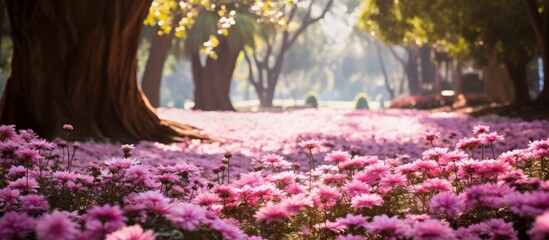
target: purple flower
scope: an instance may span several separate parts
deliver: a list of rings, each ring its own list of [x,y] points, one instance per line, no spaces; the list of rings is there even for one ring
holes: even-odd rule
[[[453,230],[447,225],[443,225],[440,221],[436,220],[424,220],[426,221],[415,223],[409,234],[411,238],[412,236],[414,240],[442,240],[455,239],[455,234]]]
[[[36,195],[30,194],[32,195],[21,196],[20,198],[22,203],[21,210],[27,212],[31,214],[38,214],[46,211],[49,209],[49,205],[46,199],[41,195]]]
[[[30,217],[24,213],[8,212],[3,215],[0,219],[0,240],[24,239],[27,234],[34,228],[35,223],[34,219]]]
[[[211,229],[218,231],[223,237],[223,239],[230,240],[235,240],[246,239],[246,236],[242,230],[241,230],[236,226],[220,219],[216,219],[208,222]]]
[[[405,235],[408,229],[407,225],[403,221],[399,219],[395,216],[389,217],[386,215],[380,215],[378,216],[374,216],[372,221],[366,225],[367,232],[374,234],[380,235],[389,239],[394,239],[402,237]]]
[[[8,186],[9,188],[18,190],[21,192],[36,192],[39,187],[38,182],[33,178],[31,178],[27,180],[27,177],[23,177],[11,182],[9,182]]]
[[[544,240],[549,238],[549,211],[541,215],[537,216],[532,228],[529,232],[529,234],[532,240]]]
[[[17,190],[13,190],[8,188],[3,188],[5,189],[0,189],[0,207],[3,211],[10,210],[17,204],[19,195],[21,193]]]
[[[437,195],[432,198],[429,206],[431,211],[436,214],[444,214],[445,216],[454,218],[459,216],[465,209],[465,205],[463,197],[457,196],[455,194],[448,192],[444,192],[446,193],[441,193]]]
[[[336,238],[336,240],[364,240],[364,237],[360,236],[356,236],[351,234],[346,234],[348,235],[338,235]]]
[[[85,234],[91,238],[103,238],[105,234],[112,232],[125,225],[125,222],[127,219],[123,214],[119,206],[103,205],[105,206],[95,206],[89,210],[85,216],[86,223],[85,224]]]
[[[367,222],[367,219],[363,216],[361,215],[357,215],[347,214],[345,218],[338,218],[336,219],[336,223],[346,227],[364,227]]]
[[[0,140],[3,141],[10,140],[12,139],[16,136],[15,125],[1,125],[0,128]]]
[[[105,239],[108,240],[155,240],[154,233],[150,230],[144,231],[140,225],[134,225],[132,226],[126,226],[118,230],[107,235]]]
[[[79,233],[78,229],[78,225],[70,219],[70,214],[66,212],[61,212],[56,210],[52,213],[44,216],[37,221],[36,228],[37,239],[50,239],[69,240],[76,239]]]

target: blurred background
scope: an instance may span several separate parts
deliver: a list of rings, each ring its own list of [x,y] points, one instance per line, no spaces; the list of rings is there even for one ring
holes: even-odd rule
[[[524,3],[519,0],[428,0],[424,1],[348,0],[272,1],[208,1],[207,5],[184,1],[154,0],[143,28],[138,54],[138,79],[152,106],[208,110],[274,111],[307,107],[352,109],[357,108],[379,109],[388,107],[428,109],[446,107],[453,109],[465,106],[521,103],[536,100],[544,88],[543,61],[539,43]],[[12,50],[7,16],[3,10],[0,19],[0,83],[2,87],[9,72]],[[545,13],[546,1],[539,1],[538,14]]]

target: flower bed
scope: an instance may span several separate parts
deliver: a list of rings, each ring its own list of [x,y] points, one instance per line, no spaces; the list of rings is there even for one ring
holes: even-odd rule
[[[547,239],[549,232],[549,138],[528,139],[546,134],[541,127],[547,126],[546,122],[524,122],[506,119],[484,120],[490,126],[478,125],[470,127],[467,134],[464,128],[481,121],[452,115],[427,115],[423,112],[329,112],[302,111],[291,114],[244,114],[248,118],[239,118],[237,113],[184,113],[186,123],[223,115],[209,132],[225,126],[226,144],[203,144],[193,141],[181,144],[167,145],[148,143],[118,146],[93,143],[77,143],[70,140],[71,126],[66,125],[67,137],[54,143],[40,139],[29,130],[16,132],[12,126],[0,126],[0,150],[2,154],[0,186],[0,239],[28,238],[35,239],[352,239],[524,239]],[[380,125],[367,134],[384,134],[385,139],[394,139],[392,148],[379,147],[381,154],[371,154],[360,147],[352,133],[340,137],[329,135],[330,131],[340,134],[345,131],[369,128],[368,120]],[[248,141],[239,141],[233,136],[247,136],[238,128],[254,123],[253,117],[267,118],[266,123],[255,122],[258,137],[250,133]],[[292,116],[297,126],[277,131],[263,126]],[[281,142],[279,150],[270,142],[273,151],[250,150],[255,146],[286,137],[292,140]],[[318,129],[315,121],[300,122],[315,115],[318,122],[331,117],[325,129]],[[392,125],[399,120],[408,127],[399,126],[401,133],[391,133]],[[402,145],[396,138],[415,134],[408,145]],[[456,132],[441,131],[452,123]],[[415,119],[422,128],[407,124]],[[172,110],[164,110],[163,114],[174,117]],[[273,138],[261,140],[271,133]],[[408,155],[408,146],[415,151]]]

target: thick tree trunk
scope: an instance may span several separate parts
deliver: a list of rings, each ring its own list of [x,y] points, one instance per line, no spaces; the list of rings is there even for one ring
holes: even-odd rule
[[[417,46],[413,46],[411,47],[407,47],[408,53],[408,60],[406,65],[406,69],[409,91],[410,91],[410,95],[417,95],[421,94],[421,87],[419,82],[418,71],[418,65],[417,61],[418,55],[418,50]]]
[[[171,43],[174,35],[172,30],[172,33],[159,36],[158,34],[154,34],[150,49],[149,54],[141,85],[144,93],[148,99],[152,107],[156,108],[160,106],[160,93],[162,78],[162,74],[166,58],[171,47]]]
[[[530,98],[528,89],[528,85],[526,77],[527,76],[526,71],[528,60],[523,58],[519,58],[512,62],[504,62],[510,77],[513,83],[514,91],[515,99],[514,97],[516,103],[522,103],[529,102]]]
[[[73,124],[75,129],[71,135],[76,139],[109,139],[129,143],[145,140],[168,142],[183,140],[185,136],[204,138],[194,128],[159,119],[144,99],[136,80],[136,57],[140,32],[151,1],[112,0],[85,0],[77,1],[65,0],[53,1],[9,0],[6,5],[10,19],[14,51],[11,76],[8,80],[0,105],[2,124],[16,124],[18,128],[31,128],[43,137],[51,138],[64,135],[63,124],[68,123]]]
[[[499,65],[498,64],[494,56],[482,70],[483,81],[484,85],[484,91],[487,96],[491,99],[497,102],[514,102],[514,89],[513,82],[508,74],[507,69]]]
[[[191,59],[193,74],[193,79],[195,86],[194,96],[195,100],[195,105],[194,109],[198,110],[215,111],[234,111],[230,98],[230,88],[232,77],[240,51],[243,47],[243,43],[229,43],[226,39],[222,39],[215,50],[218,56],[217,59],[208,58],[204,66],[202,66],[199,57],[198,52],[192,54]],[[232,46],[229,44],[235,44],[238,46]]]

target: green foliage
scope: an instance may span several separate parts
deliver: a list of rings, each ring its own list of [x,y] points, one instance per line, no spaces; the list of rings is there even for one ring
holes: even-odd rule
[[[306,95],[305,100],[305,104],[307,107],[318,108],[319,102],[319,98],[315,91],[309,91]]]
[[[412,44],[423,45],[427,44],[435,46],[440,52],[447,52],[454,57],[471,59],[480,64],[485,64],[491,57],[496,56],[500,62],[512,60],[525,54],[530,55],[535,51],[535,39],[524,6],[520,0],[445,0],[403,1],[366,0],[357,26],[385,42],[406,45]]]
[[[369,109],[369,98],[367,94],[362,92],[356,95],[355,98],[354,103],[355,101],[355,109]]]

